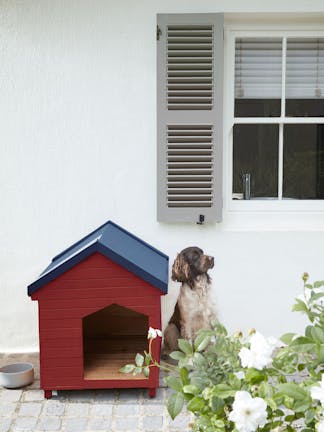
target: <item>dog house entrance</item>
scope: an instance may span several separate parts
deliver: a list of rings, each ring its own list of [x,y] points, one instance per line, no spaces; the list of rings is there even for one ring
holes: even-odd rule
[[[119,372],[119,369],[127,363],[134,363],[135,356],[137,352],[141,353],[147,349],[147,341],[148,317],[129,309],[114,304],[88,316],[83,319],[83,345],[84,367],[84,379],[89,380],[102,380],[143,379],[145,375],[138,375],[134,376]]]

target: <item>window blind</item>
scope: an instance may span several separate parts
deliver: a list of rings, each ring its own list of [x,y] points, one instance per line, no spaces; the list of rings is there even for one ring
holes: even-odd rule
[[[301,38],[299,39],[288,39],[287,42],[286,79],[286,98],[301,98],[305,99],[322,98],[324,97],[324,39],[306,38]]]
[[[277,38],[238,38],[235,44],[235,98],[253,99],[280,98],[282,83],[282,40]],[[324,38],[288,38],[286,56],[286,98],[310,99],[324,97]]]
[[[236,40],[235,51],[235,97],[248,99],[259,98],[281,98],[282,68],[282,41],[278,38],[243,38]]]

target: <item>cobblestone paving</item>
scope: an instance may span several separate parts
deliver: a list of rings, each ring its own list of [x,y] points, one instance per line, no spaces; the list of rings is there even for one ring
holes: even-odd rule
[[[130,432],[182,432],[189,431],[190,416],[183,411],[173,422],[166,409],[166,401],[169,389],[162,387],[157,390],[156,398],[149,398],[147,390],[135,389],[121,390],[61,391],[50,400],[45,400],[43,394],[39,387],[38,355],[0,355],[0,366],[18,361],[30,361],[35,367],[35,380],[33,384],[23,389],[7,389],[0,387],[0,432],[55,432],[81,432],[85,431]]]

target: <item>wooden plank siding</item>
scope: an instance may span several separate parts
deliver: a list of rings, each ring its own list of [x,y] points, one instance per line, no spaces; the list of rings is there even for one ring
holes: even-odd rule
[[[161,328],[161,315],[160,298],[162,292],[137,276],[98,253],[95,253],[37,291],[31,295],[33,300],[38,300],[39,306],[40,371],[41,377],[41,386],[44,390],[94,388],[137,387],[156,388],[158,384],[158,371],[153,368],[149,379],[132,379],[130,374],[127,379],[119,380],[84,380],[83,323],[83,318],[114,304],[147,316],[148,325],[157,328]],[[154,344],[154,354],[157,359],[160,355],[160,342]]]

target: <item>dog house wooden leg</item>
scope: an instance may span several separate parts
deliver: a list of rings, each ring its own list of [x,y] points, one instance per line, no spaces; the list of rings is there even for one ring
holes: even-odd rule
[[[52,391],[50,390],[44,390],[44,397],[47,399],[51,399],[52,397]]]
[[[150,388],[148,389],[149,397],[151,398],[155,398],[156,396],[156,388]]]

